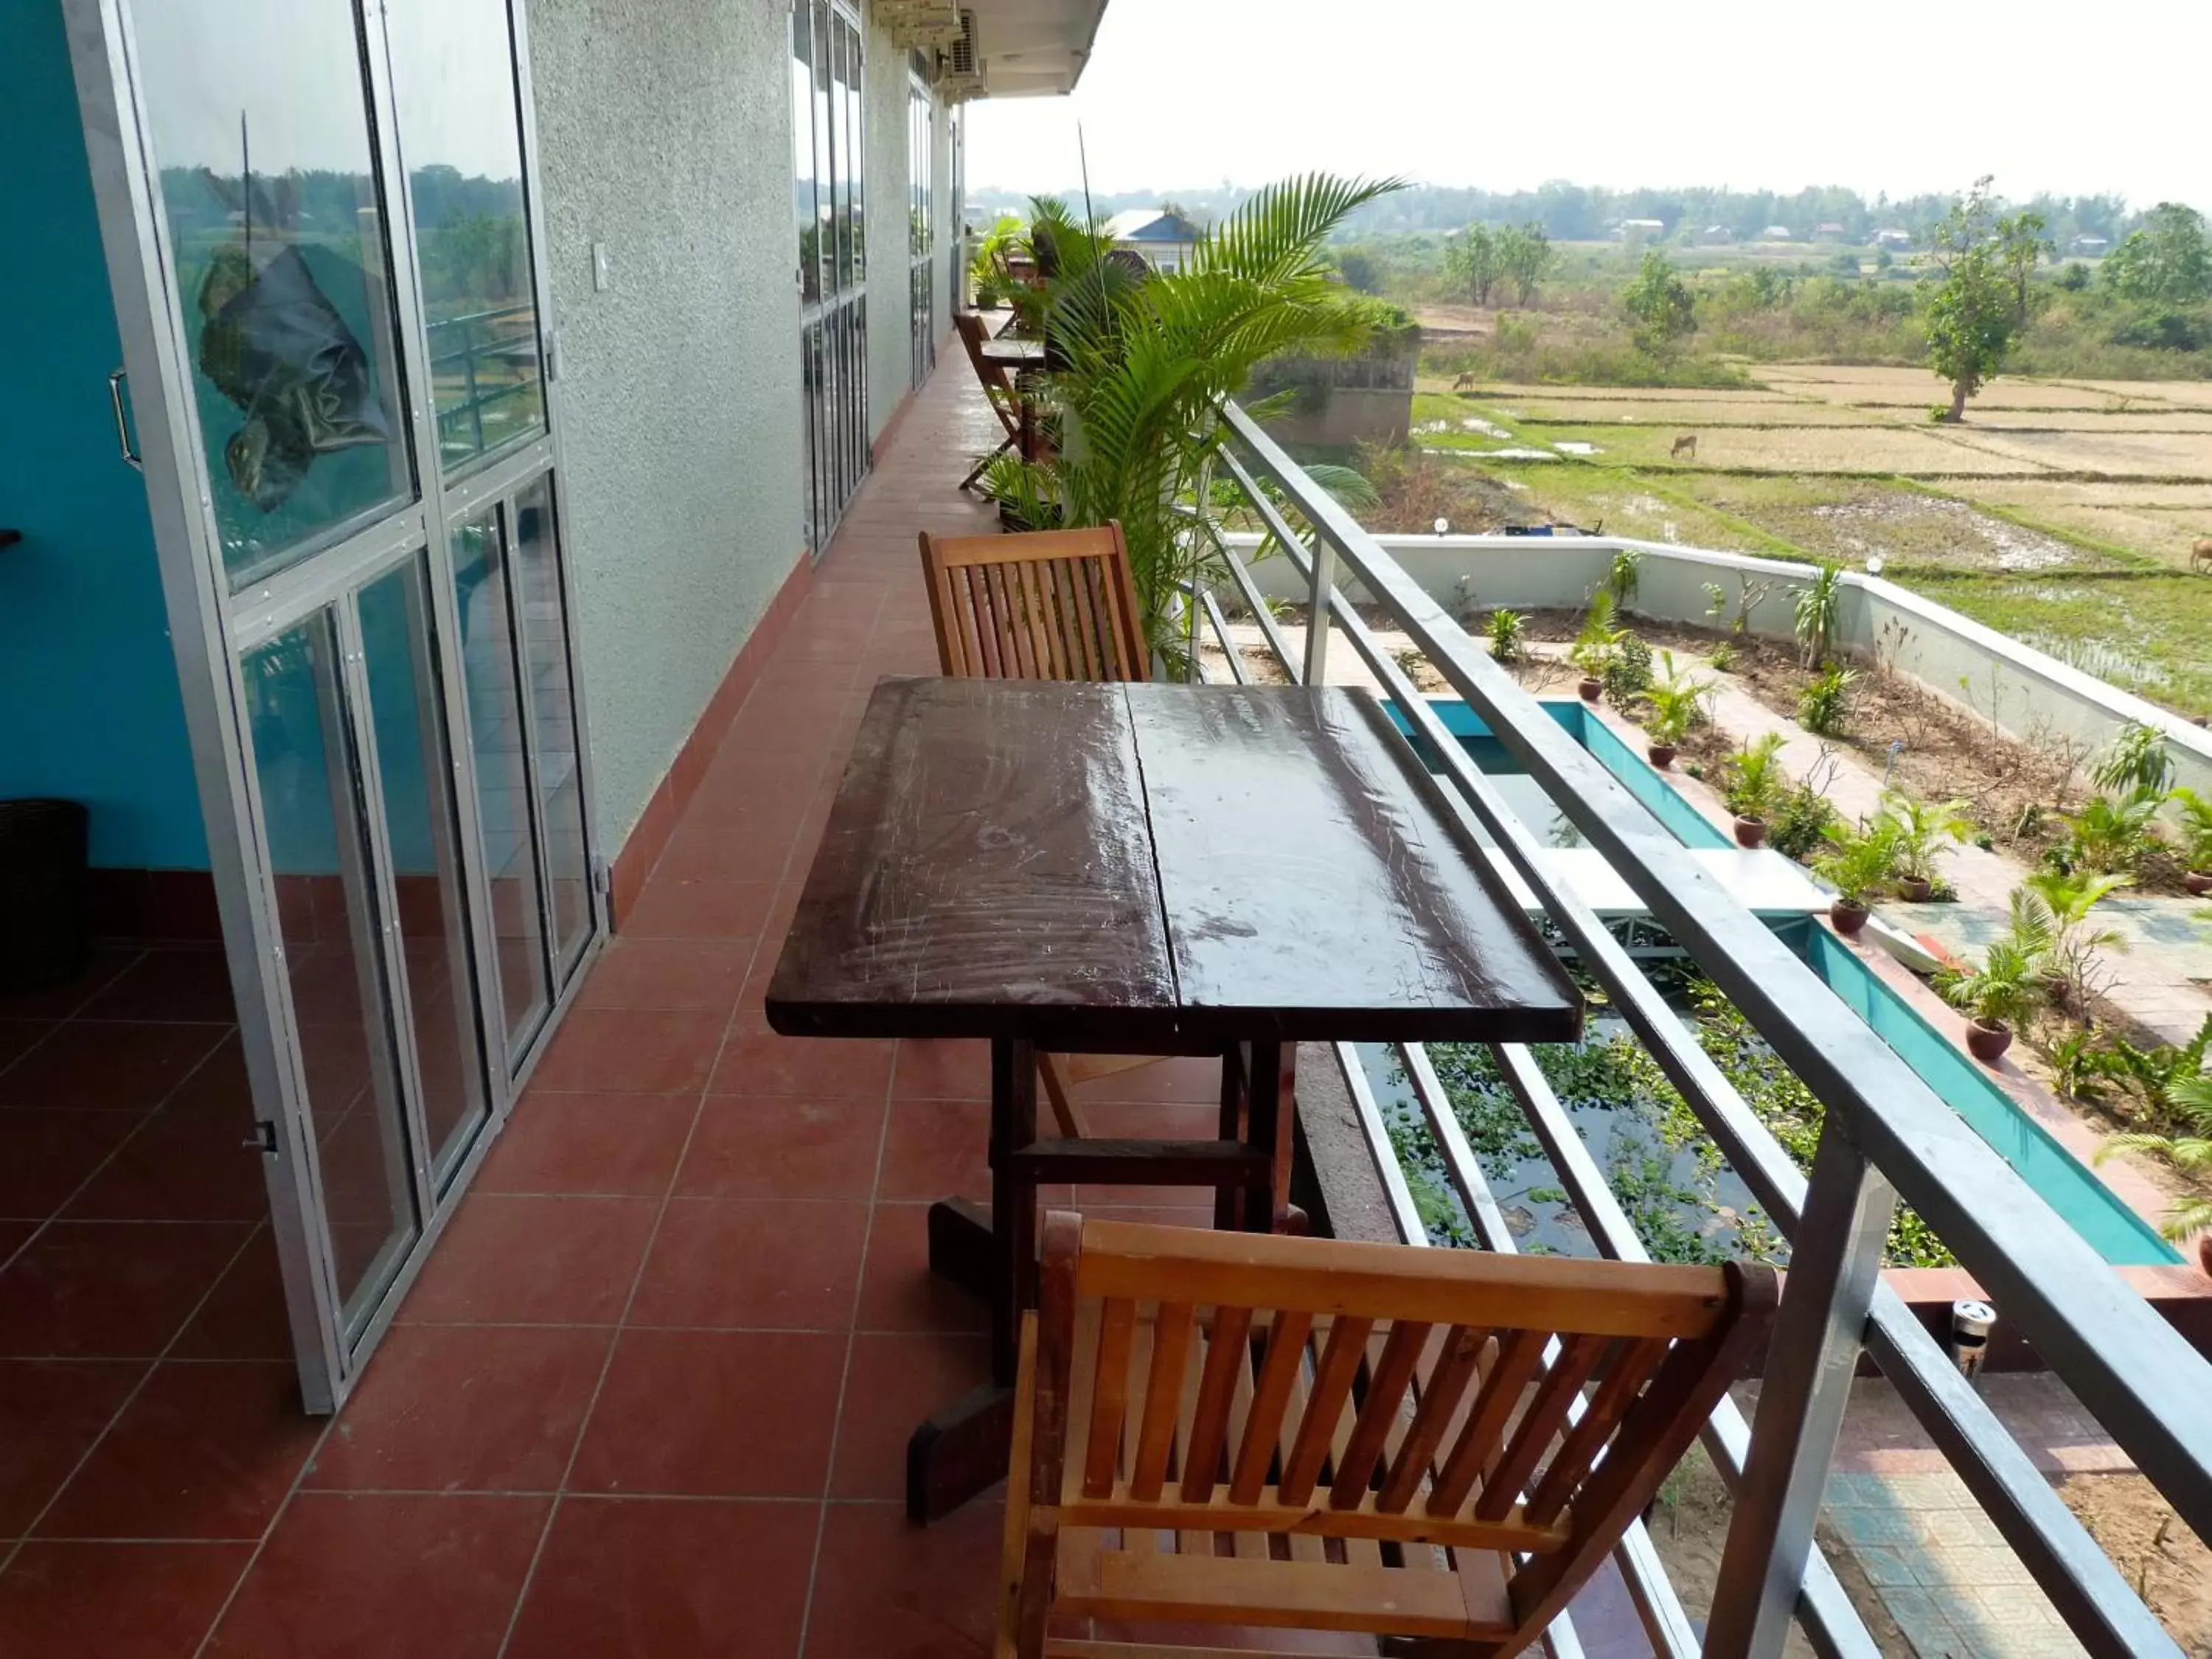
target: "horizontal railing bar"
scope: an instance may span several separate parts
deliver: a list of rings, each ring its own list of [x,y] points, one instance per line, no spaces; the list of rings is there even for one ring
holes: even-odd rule
[[[1350,573],[1401,621],[1411,640],[1609,862],[1828,1109],[1844,1112],[1849,1133],[1995,1298],[2031,1344],[2197,1532],[2212,1534],[2212,1413],[2202,1407],[2212,1389],[2212,1369],[1981,1139],[1756,918],[1733,902],[1692,858],[1639,811],[1622,787],[1547,715],[1327,493],[1304,483],[1298,467],[1233,404],[1224,416],[1263,473],[1292,493],[1303,514],[1340,553]]]
[[[2171,1640],[1977,1393],[1955,1388],[1956,1370],[1891,1288],[1876,1291],[1869,1335],[1878,1362],[1906,1404],[1945,1447],[1973,1446],[1981,1466],[1959,1471],[2027,1565],[2058,1589],[2053,1602],[2085,1644],[2098,1653],[2170,1652]],[[1533,836],[1510,834],[1494,814],[1481,813],[1509,853],[1551,915],[1616,1000],[1616,1006],[1787,1237],[1796,1231],[1805,1183],[1800,1174],[1611,933],[1592,916],[1585,928],[1573,925],[1580,907],[1537,866]],[[1340,592],[1332,592],[1331,605],[1341,631],[1416,724],[1463,790],[1480,775]],[[1715,1419],[1708,1445],[1718,1435],[1731,1449],[1716,1460],[1731,1483],[1740,1478],[1749,1431],[1731,1407]],[[1304,574],[1295,544],[1285,556]],[[1595,1191],[1614,1203],[1601,1177]]]
[[[1395,1048],[1411,1080],[1431,1133],[1443,1148],[1453,1182],[1486,1251],[1502,1255],[1517,1254],[1519,1249],[1423,1046],[1402,1042]],[[1613,1555],[1654,1647],[1668,1659],[1695,1659],[1700,1645],[1670,1578],[1651,1544],[1642,1520],[1628,1527]],[[1569,1421],[1578,1422],[1584,1413],[1579,1395],[1568,1405]],[[1546,1344],[1545,1364],[1555,1361],[1560,1347],[1555,1337]]]

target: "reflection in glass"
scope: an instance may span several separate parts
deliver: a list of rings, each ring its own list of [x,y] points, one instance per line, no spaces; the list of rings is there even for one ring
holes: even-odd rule
[[[353,7],[347,0],[199,0],[135,9],[137,58],[167,226],[222,558],[234,589],[277,571],[334,538],[340,528],[413,489],[392,330],[386,240],[366,110]]]
[[[842,167],[850,186],[850,281],[856,285],[866,281],[865,208],[864,170],[860,160],[865,152],[861,120],[862,52],[859,33],[852,26],[841,21],[840,28],[845,40],[844,129],[847,141]]]
[[[430,377],[442,462],[449,472],[545,427],[538,320],[532,282],[512,46],[505,0],[439,0],[390,9],[388,23],[393,91],[409,180],[428,342]]]
[[[589,872],[574,698],[550,477],[541,477],[517,495],[512,505],[510,527],[524,680],[531,719],[552,915],[556,978],[563,982],[589,941],[592,926]]]
[[[460,653],[474,764],[477,806],[489,888],[499,994],[510,1057],[520,1057],[549,1006],[524,728],[508,617],[508,567],[496,507],[453,530],[452,550],[460,633]]]
[[[793,210],[797,236],[800,293],[803,305],[814,303],[820,299],[820,242],[816,200],[817,169],[812,119],[813,51],[812,9],[806,0],[794,0],[792,14],[793,53]]]
[[[434,1181],[441,1188],[468,1151],[489,1111],[483,1063],[475,1032],[475,982],[445,732],[431,649],[426,590],[419,557],[395,569],[362,590],[359,598],[366,677],[408,1005]]]
[[[817,237],[821,243],[822,291],[830,295],[842,288],[843,277],[839,254],[833,176],[842,163],[842,152],[834,147],[830,112],[831,60],[836,48],[827,0],[814,0],[813,112],[811,120],[817,180]]]
[[[379,918],[372,898],[331,619],[325,612],[243,656],[240,664],[288,982],[342,1322],[349,1337],[360,1330],[390,1284],[419,1227],[380,970]]]

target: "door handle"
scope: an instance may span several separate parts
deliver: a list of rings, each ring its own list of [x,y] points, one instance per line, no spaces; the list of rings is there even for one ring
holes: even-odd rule
[[[107,377],[110,399],[122,459],[135,470],[143,471],[143,458],[135,449],[130,432],[125,402],[124,386],[127,377],[127,371],[118,368]]]

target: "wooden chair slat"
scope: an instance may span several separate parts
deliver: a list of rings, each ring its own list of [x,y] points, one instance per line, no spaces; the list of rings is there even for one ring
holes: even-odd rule
[[[1303,1504],[1311,1498],[1325,1459],[1331,1449],[1335,1430],[1364,1358],[1368,1337],[1375,1327],[1372,1320],[1349,1315],[1333,1321],[1279,1482],[1279,1500],[1287,1504]]]
[[[1474,1512],[1479,1519],[1499,1521],[1520,1502],[1523,1489],[1610,1344],[1609,1339],[1577,1334],[1565,1339],[1514,1431],[1510,1442],[1486,1475]]]
[[[1204,1367],[1203,1360],[1211,1354],[1190,1356],[1183,1365],[1178,1406],[1174,1467],[1170,1471],[1170,1479],[1176,1482],[1177,1495],[1188,1469],[1189,1449],[1193,1443]],[[1209,1533],[1187,1530],[1177,1535],[1178,1553],[1212,1554],[1212,1538]],[[1194,1317],[1193,1344],[1202,1346],[1203,1333]]]
[[[1309,1414],[1316,1371],[1311,1358],[1316,1348],[1324,1350],[1334,1337],[1336,1322],[1326,1318],[1316,1320],[1308,1339],[1308,1352],[1296,1369],[1286,1408],[1280,1455],[1285,1469],[1291,1455],[1293,1425],[1302,1425]],[[1273,1553],[1277,1558],[1317,1564],[1327,1560],[1327,1545],[1322,1538],[1310,1532],[1293,1529],[1285,1534],[1279,1524],[1264,1524],[1260,1530],[1275,1545]],[[1261,1492],[1261,1504],[1271,1512],[1279,1514],[1285,1510],[1279,1486]]]
[[[1580,1420],[1568,1431],[1556,1455],[1542,1473],[1523,1511],[1532,1524],[1547,1525],[1559,1514],[1575,1487],[1586,1477],[1598,1455],[1665,1355],[1669,1345],[1660,1339],[1646,1339],[1614,1355],[1613,1364],[1589,1400]]]
[[[1147,1361],[1146,1389],[1129,1477],[1132,1495],[1146,1502],[1158,1498],[1163,1488],[1181,1411],[1183,1375],[1187,1367],[1195,1311],[1187,1302],[1162,1304],[1153,1324],[1151,1350]]]
[[[1146,678],[1149,665],[1127,550],[1118,524],[1098,528],[988,537],[938,538],[923,532],[919,538],[942,666],[947,674],[1073,680]],[[965,648],[970,635],[988,638],[991,648],[980,653]]]
[[[1256,1390],[1254,1327],[1257,1327],[1257,1340],[1265,1343],[1268,1322],[1255,1314],[1239,1347],[1239,1360],[1232,1389],[1228,1438],[1224,1450],[1224,1462],[1232,1461],[1245,1439]],[[1229,1547],[1227,1553],[1239,1559],[1262,1559],[1267,1558],[1266,1540],[1250,1528],[1225,1528]],[[1217,1500],[1227,1500],[1225,1486],[1216,1493]],[[1230,1477],[1226,1470],[1221,1478],[1224,1484]]]
[[[1433,1327],[1419,1322],[1398,1322],[1392,1326],[1378,1356],[1370,1367],[1367,1391],[1351,1431],[1338,1449],[1330,1499],[1332,1508],[1356,1508],[1368,1496],[1389,1431],[1398,1418],[1416,1366]]]
[[[1131,1387],[1123,1413],[1115,1491],[1127,1491],[1127,1474],[1133,1467],[1138,1449],[1137,1443],[1149,1396],[1152,1360],[1157,1333],[1156,1312],[1140,1306],[1133,1330],[1127,1372]],[[1123,1521],[1122,1549],[1151,1552],[1158,1548],[1157,1532],[1148,1522],[1155,1518],[1149,1505],[1142,1505],[1137,1514]]]
[[[1119,1455],[1121,1429],[1130,1383],[1129,1364],[1136,1312],[1134,1299],[1117,1298],[1107,1301],[1102,1315],[1094,1371],[1082,1490],[1085,1497],[1101,1498],[1111,1491]]]
[[[1512,1330],[1504,1337],[1495,1360],[1486,1373],[1474,1405],[1435,1482],[1425,1507],[1429,1515],[1455,1515],[1466,1501],[1476,1480],[1492,1464],[1508,1421],[1521,1403],[1522,1393],[1540,1363],[1547,1335],[1540,1331]]]
[[[1231,1480],[1230,1492],[1233,1502],[1252,1504],[1261,1489],[1282,1436],[1284,1414],[1297,1369],[1304,1362],[1305,1345],[1312,1323],[1312,1315],[1302,1310],[1276,1312],[1269,1328],[1266,1353]]]
[[[1413,1421],[1392,1461],[1377,1501],[1379,1508],[1392,1514],[1406,1511],[1430,1474],[1432,1460],[1469,1384],[1476,1378],[1488,1331],[1455,1326],[1449,1329],[1432,1371],[1423,1380]]]
[[[1219,1477],[1218,1468],[1229,1435],[1234,1399],[1241,1378],[1249,1389],[1249,1357],[1247,1350],[1251,1318],[1249,1308],[1227,1307],[1215,1310],[1191,1430],[1186,1443],[1179,1493],[1185,1501],[1200,1502],[1209,1498]]]
[[[1069,607],[1081,648],[1084,678],[1093,679],[1113,678],[1109,659],[1101,653],[1094,608],[1091,605],[1085,562],[1066,559],[1059,564],[1067,592]]]

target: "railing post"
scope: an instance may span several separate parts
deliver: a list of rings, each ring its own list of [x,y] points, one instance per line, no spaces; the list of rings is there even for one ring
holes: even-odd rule
[[[1312,578],[1302,680],[1307,686],[1319,686],[1326,683],[1326,659],[1328,640],[1329,602],[1334,584],[1335,548],[1324,534],[1316,532],[1312,543]]]
[[[1764,1373],[1741,1486],[1736,1495],[1704,1651],[1713,1659],[1772,1659],[1782,1653],[1813,1541],[1815,1522],[1859,1356],[1896,1199],[1895,1190],[1850,1139],[1838,1113],[1830,1111],[1816,1152]]]

